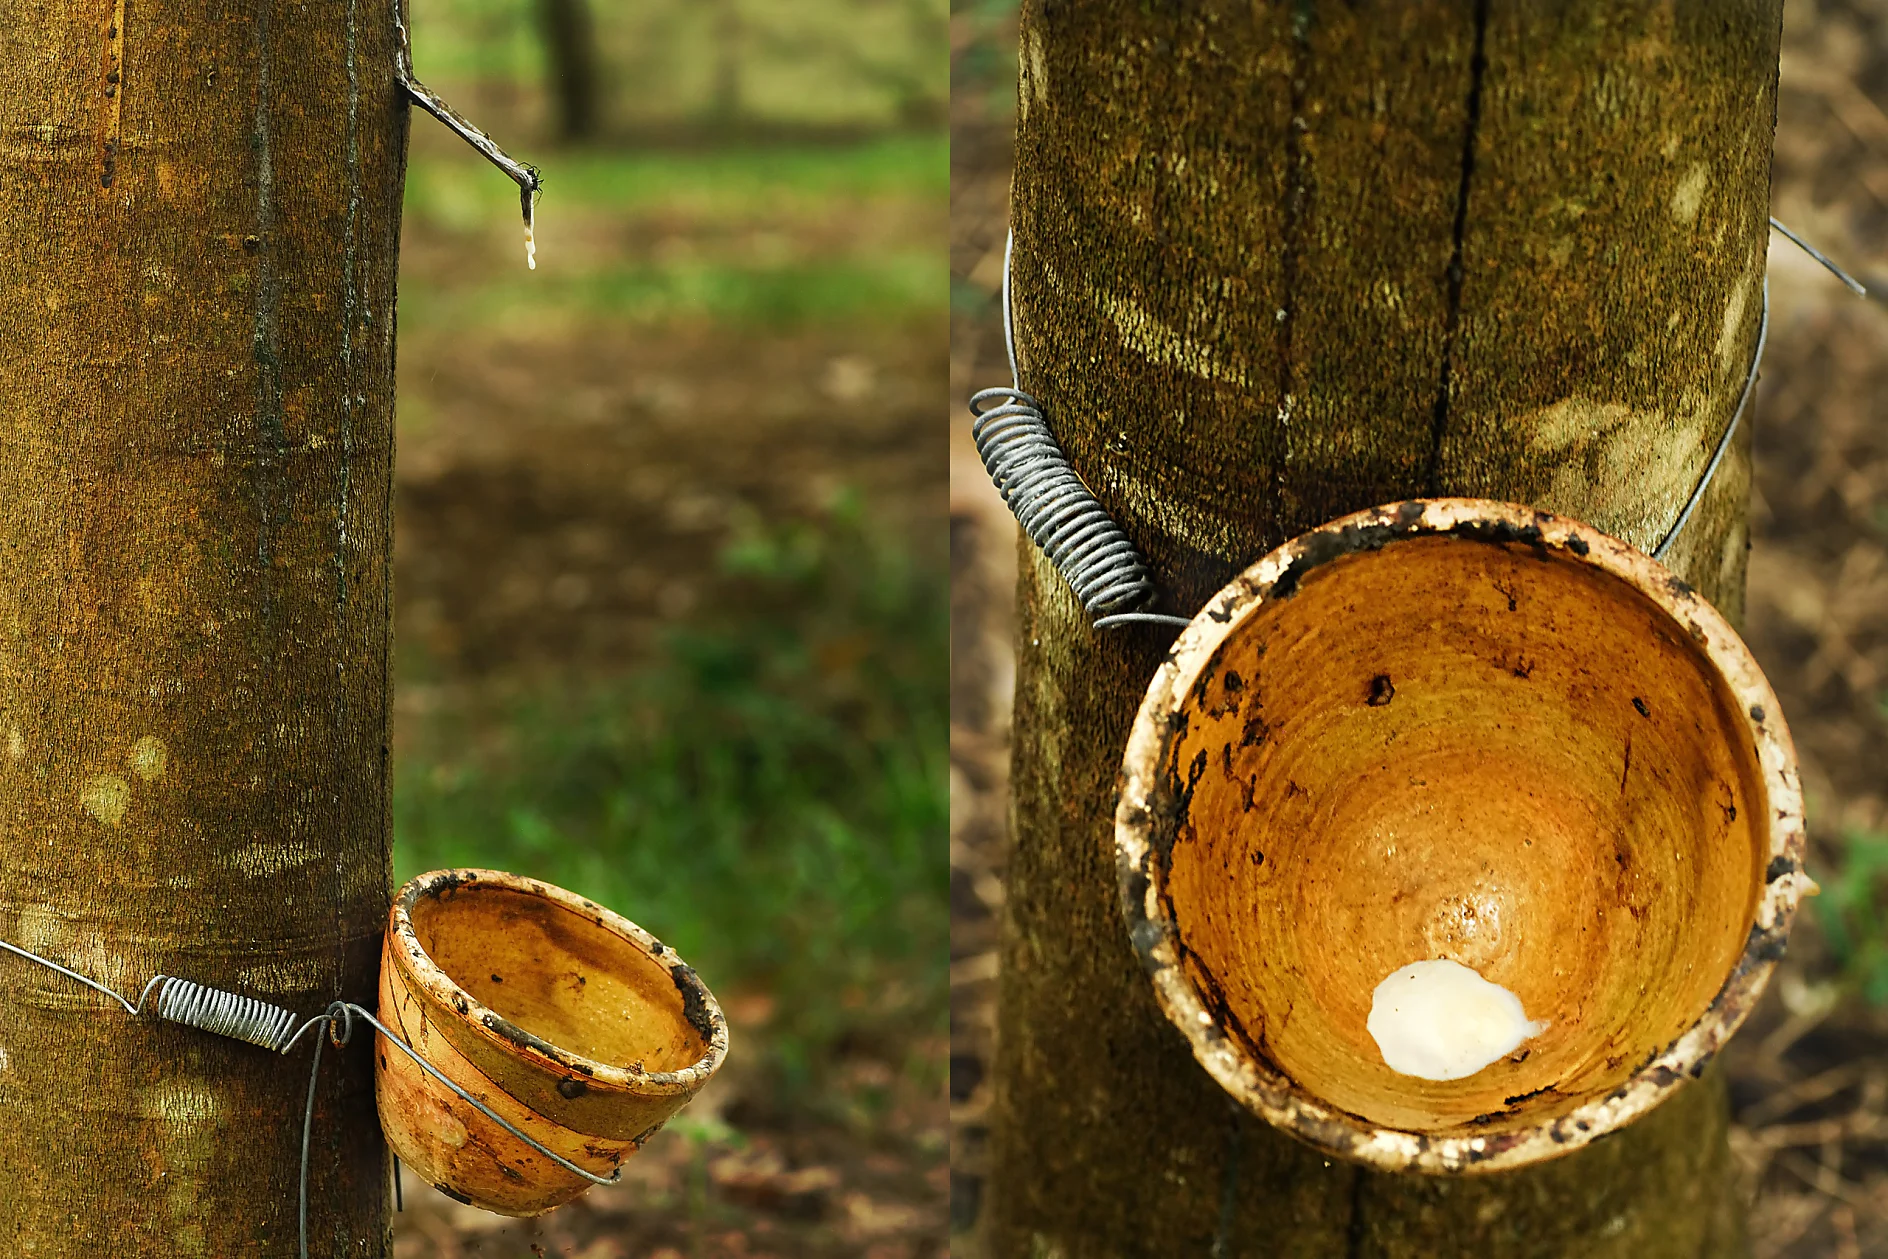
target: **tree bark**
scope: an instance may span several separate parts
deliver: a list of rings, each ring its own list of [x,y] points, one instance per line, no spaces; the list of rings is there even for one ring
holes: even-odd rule
[[[597,128],[596,60],[594,23],[586,0],[540,0],[540,20],[544,35],[551,94],[557,106],[560,133],[566,141],[579,142],[594,138]]]
[[[1039,397],[1072,462],[1152,563],[1166,610],[1190,614],[1237,571],[1294,534],[1352,510],[1418,495],[1470,495],[1532,503],[1585,520],[1649,550],[1676,516],[1730,419],[1758,336],[1781,4],[1491,3],[1103,5],[1025,0],[1013,220],[1021,385]],[[1171,634],[1146,627],[1092,633],[1060,575],[1023,543],[1008,904],[986,1242],[992,1256],[1722,1256],[1744,1247],[1731,1181],[1722,1083],[1709,1076],[1627,1131],[1536,1169],[1467,1179],[1388,1176],[1329,1161],[1231,1105],[1158,1012],[1117,911],[1111,821],[1125,733]],[[1743,600],[1749,419],[1667,563],[1735,619]]]
[[[390,879],[387,759],[395,279],[408,111],[394,80],[394,8],[361,0],[146,3],[0,0],[0,505],[0,935],[132,995],[159,971],[245,993],[312,1015],[340,995],[372,1006]],[[297,1167],[309,1050],[286,1057],[176,1024],[139,1019],[46,969],[0,958],[0,1231],[9,1253],[37,1256],[293,1256],[296,1252]],[[310,1162],[310,1253],[386,1256],[389,1178],[370,1082],[370,1036],[324,1058]]]

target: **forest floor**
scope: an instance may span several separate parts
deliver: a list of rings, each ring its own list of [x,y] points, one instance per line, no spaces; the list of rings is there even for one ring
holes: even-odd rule
[[[1799,916],[1787,956],[1759,1008],[1725,1053],[1755,1259],[1852,1259],[1888,1255],[1888,915],[1880,872],[1888,869],[1888,420],[1888,308],[1856,299],[1790,245],[1772,237],[1772,331],[1756,405],[1756,461],[1746,638],[1779,695],[1800,755],[1809,811],[1811,872],[1825,889]],[[983,1201],[1003,875],[1016,527],[990,489],[960,416],[973,389],[1007,380],[997,302],[1008,195],[1016,27],[1009,5],[967,4],[953,16],[952,211],[951,489],[952,653],[951,700],[951,1229],[967,1240]],[[1888,294],[1888,3],[1852,1],[1787,7],[1772,209],[1776,216]]]
[[[511,185],[433,134],[417,115],[403,250],[396,553],[396,860],[401,878],[434,865],[493,864],[573,885],[654,930],[700,970],[730,1017],[729,1065],[698,1100],[625,1167],[624,1181],[534,1221],[510,1220],[459,1205],[407,1173],[394,1235],[399,1259],[566,1255],[589,1259],[782,1256],[925,1259],[945,1253],[943,491],[938,413],[944,398],[943,137],[897,136],[799,152],[532,153],[547,171],[536,272],[525,272]]]

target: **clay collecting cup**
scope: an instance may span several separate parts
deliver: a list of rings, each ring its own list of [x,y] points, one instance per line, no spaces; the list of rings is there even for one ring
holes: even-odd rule
[[[1389,1170],[1468,1172],[1515,1167],[1568,1152],[1639,1117],[1701,1071],[1752,1008],[1780,954],[1806,878],[1801,794],[1792,745],[1774,696],[1743,644],[1714,608],[1648,557],[1586,525],[1509,504],[1440,499],[1373,509],[1324,525],[1267,555],[1216,596],[1181,635],[1150,686],[1129,740],[1116,825],[1118,872],[1127,925],[1163,1008],[1217,1082],[1256,1114],[1325,1151]],[[1516,994],[1545,1031],[1469,1078],[1433,1082],[1391,1071],[1366,1026],[1376,985],[1407,963],[1436,958],[1456,960]]]
[[[607,1176],[702,1088],[727,1054],[727,1027],[713,996],[676,954],[623,917],[553,885],[505,873],[463,869],[431,872],[408,882],[395,899],[383,947],[378,1017],[434,1067],[532,1138],[593,1174]],[[532,1216],[566,1203],[592,1186],[504,1130],[420,1069],[407,1055],[376,1037],[376,1091],[386,1140],[407,1166],[454,1198],[503,1215]]]

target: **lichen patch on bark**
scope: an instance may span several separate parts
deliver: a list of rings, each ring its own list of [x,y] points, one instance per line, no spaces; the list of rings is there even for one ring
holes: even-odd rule
[[[137,777],[148,783],[163,777],[169,763],[169,753],[162,740],[153,735],[143,735],[133,743],[128,758],[129,765]]]
[[[1707,163],[1700,161],[1692,164],[1678,183],[1673,193],[1670,204],[1672,217],[1678,224],[1689,225],[1695,221],[1707,190],[1711,170]]]
[[[130,788],[125,779],[116,775],[95,775],[87,780],[81,792],[80,802],[85,812],[101,824],[115,828],[121,824],[130,800]]]

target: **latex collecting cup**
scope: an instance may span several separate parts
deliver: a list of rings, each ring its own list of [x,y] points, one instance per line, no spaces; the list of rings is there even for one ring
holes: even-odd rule
[[[1218,1082],[1250,1110],[1323,1150],[1385,1169],[1460,1173],[1514,1167],[1567,1152],[1636,1119],[1697,1074],[1750,1011],[1780,955],[1806,876],[1801,792],[1790,738],[1768,684],[1735,632],[1707,602],[1648,557],[1584,524],[1506,503],[1438,499],[1392,505],[1333,521],[1270,553],[1217,595],[1181,635],[1150,686],[1129,738],[1116,823],[1118,870],[1126,923],[1162,1007]],[[1456,962],[1520,1001],[1471,999],[1505,1019],[1489,1066],[1472,1057],[1432,1080],[1392,1068],[1370,1026],[1379,985],[1416,962]],[[1377,1032],[1399,1024],[1380,1009]]]
[[[726,1056],[727,1025],[711,992],[675,953],[620,915],[556,886],[501,872],[461,869],[430,872],[409,882],[396,896],[383,946],[378,1018],[443,1074],[540,1144],[595,1175],[608,1176],[702,1088]],[[409,1168],[455,1199],[509,1216],[535,1215],[564,1204],[592,1186],[477,1111],[377,1035],[375,1070],[378,1111],[388,1143]]]

